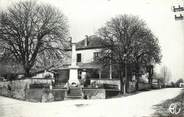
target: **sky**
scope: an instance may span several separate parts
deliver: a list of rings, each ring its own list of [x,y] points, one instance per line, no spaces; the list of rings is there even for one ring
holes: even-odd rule
[[[95,34],[97,30],[113,17],[123,14],[127,14],[134,15],[138,16],[145,21],[154,34],[159,40],[162,52],[163,57],[162,59],[162,63],[155,68],[158,73],[160,66],[167,66],[172,75],[171,76],[171,80],[176,80],[179,78],[184,78],[184,25],[184,21],[176,21],[174,18],[174,12],[172,12],[172,6],[180,4],[183,5],[184,1],[180,0],[36,0],[40,3],[47,3],[52,5],[56,7],[62,11],[68,19],[68,22],[70,30],[70,34],[75,42],[79,41],[85,38],[85,35],[91,35]],[[0,0],[0,9],[3,9],[15,2],[20,0]]]

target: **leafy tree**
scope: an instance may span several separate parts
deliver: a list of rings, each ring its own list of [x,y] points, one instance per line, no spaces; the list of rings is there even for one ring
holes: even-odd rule
[[[171,85],[171,87],[176,87],[176,85],[172,80]]]
[[[181,86],[180,85],[180,83],[184,83],[184,80],[181,78],[177,80],[175,84],[176,84],[177,87]]]
[[[62,58],[64,48],[67,43],[66,37],[68,33],[68,27],[66,23],[66,19],[64,15],[57,9],[49,5],[37,4],[36,2],[28,1],[23,1],[10,6],[7,10],[0,13],[0,40],[1,46],[5,51],[3,57],[7,60],[12,59],[23,66],[24,70],[26,76],[30,76],[32,68],[36,66],[41,59],[50,60],[61,60]]]
[[[136,74],[139,74],[141,66],[142,67],[146,69],[146,66],[151,65],[155,63],[159,63],[161,58],[160,52],[160,48],[158,44],[158,40],[152,33],[143,20],[135,16],[121,15],[114,18],[107,22],[105,26],[99,29],[98,34],[102,39],[102,45],[104,49],[102,50],[100,59],[98,60],[104,64],[109,64],[109,62],[114,65],[115,65],[119,66],[117,68],[121,82],[121,92],[122,90],[125,94],[126,93],[128,84],[129,83],[128,74],[128,69],[130,65],[135,67],[136,69]]]

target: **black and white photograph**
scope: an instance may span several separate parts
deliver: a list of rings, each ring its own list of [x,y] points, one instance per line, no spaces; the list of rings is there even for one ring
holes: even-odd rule
[[[184,117],[184,0],[0,0],[0,117]]]

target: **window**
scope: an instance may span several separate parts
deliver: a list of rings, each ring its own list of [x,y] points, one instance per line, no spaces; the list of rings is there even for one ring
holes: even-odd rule
[[[99,56],[99,52],[94,52],[94,61],[96,61],[97,60]]]
[[[81,62],[81,53],[80,53],[78,54],[77,55],[77,62]]]

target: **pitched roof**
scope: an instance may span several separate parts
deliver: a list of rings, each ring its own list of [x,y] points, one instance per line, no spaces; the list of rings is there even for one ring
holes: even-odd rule
[[[101,42],[102,44],[102,39],[101,38],[94,35],[90,36],[86,36],[86,38],[80,41],[76,44],[76,49],[86,49],[97,48],[101,48],[102,47]],[[85,41],[87,41],[87,45],[85,45]]]
[[[87,37],[77,43],[76,44],[76,50],[91,49],[102,48],[102,42],[103,40],[99,37],[95,35],[90,35],[92,36],[85,36]],[[68,51],[71,51],[71,47],[67,48],[64,50]],[[87,45],[85,44],[87,41]]]

